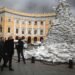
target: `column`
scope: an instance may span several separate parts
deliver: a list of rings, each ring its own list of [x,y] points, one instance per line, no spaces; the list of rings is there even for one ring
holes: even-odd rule
[[[44,24],[43,22],[44,26],[43,32],[44,31],[43,35],[45,35],[46,29],[45,31],[46,27],[46,24],[44,20]]]
[[[39,20],[37,26],[38,24],[38,35],[40,35],[40,22]]]
[[[20,19],[19,21],[19,34],[20,38],[22,35],[22,31],[21,24],[22,26]]]

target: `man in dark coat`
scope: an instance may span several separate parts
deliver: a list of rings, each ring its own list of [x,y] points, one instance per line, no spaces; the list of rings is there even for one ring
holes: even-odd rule
[[[0,63],[3,56],[3,50],[4,42],[4,38],[2,36],[0,39]]]
[[[20,54],[21,54],[24,64],[26,63],[25,60],[23,53],[23,48],[24,44],[22,40],[20,38],[18,41],[17,50],[18,58],[18,62],[20,62]]]
[[[8,61],[9,63],[9,69],[10,71],[14,71],[14,69],[12,69],[12,59],[14,52],[14,41],[12,37],[11,35],[8,39],[8,40],[5,41],[4,48],[5,60],[1,68],[2,71],[4,67],[7,63]]]

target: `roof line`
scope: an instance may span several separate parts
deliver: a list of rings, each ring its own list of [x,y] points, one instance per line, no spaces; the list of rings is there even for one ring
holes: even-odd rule
[[[14,14],[25,16],[34,17],[44,17],[55,16],[57,14],[53,13],[38,13],[40,14],[32,13],[26,13],[14,10],[6,8],[7,7],[1,7],[0,10],[0,12],[5,11],[3,12],[8,12]]]

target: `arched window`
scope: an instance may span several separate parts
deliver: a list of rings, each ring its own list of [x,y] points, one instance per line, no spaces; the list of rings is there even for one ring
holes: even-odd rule
[[[22,35],[22,39],[25,39],[24,35],[23,37]]]
[[[28,40],[28,41],[26,42],[31,43],[31,37],[29,35]]]
[[[37,37],[34,37],[34,42],[38,41],[37,40]]]
[[[44,38],[42,37],[40,37],[40,41],[43,42]]]

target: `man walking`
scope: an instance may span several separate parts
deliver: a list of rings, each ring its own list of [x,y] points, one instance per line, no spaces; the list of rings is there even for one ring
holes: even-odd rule
[[[12,59],[14,52],[14,41],[11,35],[8,39],[8,40],[5,41],[4,47],[4,51],[5,59],[3,64],[1,68],[2,72],[4,67],[6,65],[8,61],[9,63],[9,69],[10,71],[14,71],[14,69],[12,67]]]

